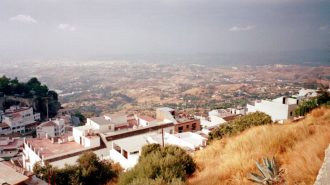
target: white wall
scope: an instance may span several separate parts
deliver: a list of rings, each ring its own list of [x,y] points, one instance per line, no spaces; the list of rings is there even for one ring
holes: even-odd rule
[[[100,137],[96,136],[94,137],[86,137],[82,138],[84,139],[84,147],[95,147],[100,146]]]
[[[140,125],[144,126],[148,126],[148,122],[147,121],[140,118],[138,118],[138,121]]]
[[[289,115],[291,111],[293,116],[294,112],[294,111],[297,105],[292,104],[292,105],[283,104],[281,103],[268,101],[266,100],[262,100],[260,103],[256,102],[255,105],[256,106],[248,105],[247,104],[248,112],[249,113],[258,111],[263,112],[271,116],[272,120],[273,121],[277,121],[284,120],[292,118],[293,117]]]
[[[139,156],[139,154],[129,154],[128,152],[128,157],[127,159],[120,153],[113,149],[111,149],[110,152],[110,159],[120,164],[120,166],[126,170],[131,168],[135,166],[138,162]]]
[[[216,125],[217,124],[219,125],[225,123],[227,122],[222,118],[218,116],[212,115],[209,116],[211,122],[213,123],[211,124],[215,124]]]
[[[23,166],[26,170],[31,171],[32,171],[33,167],[36,162],[41,161],[41,159],[32,149],[28,147],[28,145],[24,143],[23,158]],[[28,162],[26,161],[27,159],[28,161]]]
[[[37,127],[37,136],[40,137],[46,137],[46,133],[49,135],[47,136],[54,137],[55,137],[55,130],[54,126],[44,126],[40,127]]]

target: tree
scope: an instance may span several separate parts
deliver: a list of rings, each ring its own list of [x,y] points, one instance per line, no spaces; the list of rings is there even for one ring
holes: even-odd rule
[[[176,146],[172,146],[170,145],[163,147],[157,144],[151,144],[143,147],[139,161],[137,165],[132,169],[128,171],[121,176],[119,180],[119,184],[124,185],[128,184],[132,185],[139,184],[161,185],[170,184],[184,184],[185,179],[195,171],[196,165],[193,160],[191,156],[184,150]]]
[[[329,92],[325,91],[322,91],[318,96],[301,102],[298,106],[295,111],[295,115],[298,116],[303,116],[310,112],[312,110],[316,108],[317,107],[324,105],[330,105],[330,96]]]
[[[74,115],[73,113],[73,116],[78,117],[80,122],[81,123],[82,123],[86,122],[86,118],[81,112],[77,111],[77,113],[76,111]]]
[[[63,168],[59,169],[48,164],[43,166],[39,163],[36,163],[33,170],[36,176],[52,184],[63,185],[69,184],[80,185],[86,185],[91,184],[102,185],[118,176],[118,171],[112,169],[112,164],[107,161],[102,161],[92,152],[87,152],[82,154],[77,161],[77,165],[67,165]]]
[[[10,79],[5,76],[2,76],[0,79],[0,92],[4,93],[5,94],[11,93],[10,92],[11,90],[9,85]]]

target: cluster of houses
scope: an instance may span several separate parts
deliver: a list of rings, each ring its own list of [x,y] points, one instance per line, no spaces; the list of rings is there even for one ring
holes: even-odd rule
[[[124,169],[128,169],[134,166],[137,162],[143,146],[150,143],[157,143],[162,145],[175,144],[189,151],[194,151],[206,146],[207,138],[202,134],[197,133],[201,130],[200,124],[200,120],[188,115],[178,113],[173,109],[166,107],[156,108],[156,116],[155,118],[144,115],[126,114],[119,114],[105,115],[98,117],[88,118],[85,125],[76,127],[70,127],[73,129],[66,129],[64,122],[60,120],[49,121],[41,124],[37,127],[37,138],[24,138],[23,161],[23,166],[27,171],[32,171],[34,164],[38,162],[45,164],[46,162],[57,167],[62,167],[66,164],[74,164],[81,153],[88,151],[92,151],[102,159],[109,159],[120,164]]]
[[[283,96],[272,100],[257,100],[245,107],[211,110],[206,117],[196,116],[180,112],[168,107],[156,108],[156,117],[134,114],[113,114],[96,117],[88,118],[86,124],[82,126],[73,126],[68,117],[62,117],[40,123],[40,114],[33,112],[32,108],[15,106],[1,113],[0,131],[0,135],[4,135],[0,139],[0,157],[11,157],[21,153],[21,165],[23,169],[29,172],[33,172],[33,166],[38,162],[45,164],[47,163],[60,168],[65,166],[65,164],[74,164],[80,155],[87,151],[93,151],[100,159],[108,159],[120,164],[126,170],[134,167],[137,163],[143,146],[148,144],[155,143],[162,145],[176,145],[190,152],[196,151],[206,146],[208,134],[210,131],[218,126],[245,114],[258,111],[267,113],[275,123],[294,118],[294,111],[301,100],[307,97],[312,97],[317,95],[316,90],[308,90],[302,89],[295,98],[291,98]],[[28,137],[9,137],[8,135],[19,133],[27,133],[32,131],[36,132],[36,138]]]
[[[0,135],[6,135],[14,133],[27,133],[32,131],[36,129],[37,124],[40,119],[40,113],[34,113],[32,107],[11,106],[10,108],[0,112]]]

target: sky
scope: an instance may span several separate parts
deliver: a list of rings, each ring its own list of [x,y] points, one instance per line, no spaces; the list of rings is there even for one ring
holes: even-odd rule
[[[228,53],[251,52],[271,52],[315,50],[330,50],[330,0],[0,0],[0,59],[22,59],[68,57],[80,58],[98,56],[134,54],[163,54]]]

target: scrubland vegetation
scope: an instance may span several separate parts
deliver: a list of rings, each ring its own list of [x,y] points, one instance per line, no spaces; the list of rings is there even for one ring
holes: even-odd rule
[[[205,149],[197,152],[194,156],[198,169],[189,180],[189,184],[196,185],[242,184],[255,184],[247,179],[250,172],[257,172],[256,161],[261,162],[263,157],[274,157],[283,173],[283,177],[286,184],[313,184],[316,178],[319,169],[323,161],[324,156],[324,152],[330,142],[330,109],[325,107],[315,109],[302,120],[298,122],[288,122],[282,125],[278,124],[264,125],[251,128],[246,130],[241,133],[231,137],[225,137],[220,140],[215,140]]]
[[[229,122],[225,124],[223,124],[216,128],[212,130],[213,131],[209,133],[209,140],[211,141],[215,139],[220,139],[226,136],[234,135],[243,131],[251,127],[261,125],[267,124],[271,124],[272,122],[271,117],[268,115],[264,113],[260,112],[254,112],[256,113],[251,113],[240,117]]]

